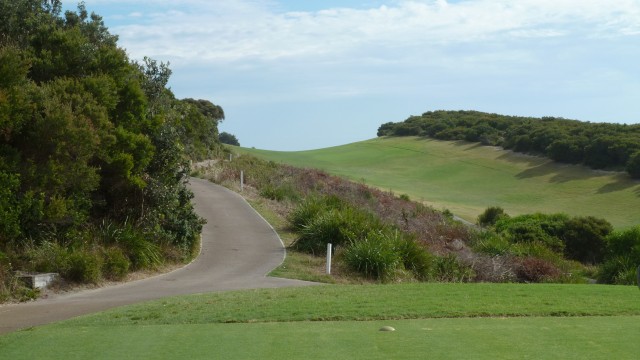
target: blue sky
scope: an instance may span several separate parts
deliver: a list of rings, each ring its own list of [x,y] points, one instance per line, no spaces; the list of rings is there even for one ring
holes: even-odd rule
[[[132,59],[140,59],[145,55],[170,64],[173,74],[169,85],[177,97],[207,99],[223,107],[227,117],[220,128],[237,136],[243,146],[277,150],[304,150],[338,145],[375,137],[379,125],[432,110],[475,110],[521,116],[556,116],[595,122],[639,123],[640,116],[640,0],[393,0],[301,1],[287,0],[127,0],[85,0],[87,9],[101,15],[112,33],[120,35],[119,45],[126,49]],[[75,7],[75,2],[64,2],[65,7]]]

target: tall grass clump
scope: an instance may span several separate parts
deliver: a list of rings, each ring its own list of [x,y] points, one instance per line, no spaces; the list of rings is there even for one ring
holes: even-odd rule
[[[307,226],[313,222],[318,215],[332,210],[341,210],[346,204],[339,197],[331,195],[325,196],[312,195],[303,200],[289,215],[288,218],[292,228],[297,231],[302,231]]]
[[[366,277],[381,281],[395,280],[399,276],[406,277],[408,275],[417,280],[425,281],[431,278],[434,258],[427,250],[413,239],[394,229],[388,228],[383,230],[371,231],[362,238],[356,241],[351,241],[340,254],[339,258],[346,264],[349,269]]]
[[[374,215],[366,211],[347,206],[341,209],[331,208],[321,212],[311,219],[309,223],[303,226],[299,237],[292,246],[298,250],[315,254],[321,254],[325,253],[327,244],[331,243],[335,246],[339,246],[345,244],[349,241],[356,241],[365,237],[371,230],[384,229],[385,227]]]
[[[391,279],[402,262],[402,259],[396,247],[396,240],[392,238],[387,234],[380,231],[371,231],[362,239],[358,241],[354,241],[346,248],[342,254],[344,261],[349,268],[365,276],[378,280],[385,281]]]
[[[598,274],[598,281],[605,283],[625,285],[633,285],[636,281],[636,269],[640,264],[640,225],[635,227],[621,231],[615,231],[607,237],[607,247],[605,259]]]

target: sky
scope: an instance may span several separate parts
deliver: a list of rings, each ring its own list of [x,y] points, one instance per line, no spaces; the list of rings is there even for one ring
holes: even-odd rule
[[[542,117],[551,116],[595,122],[640,123],[640,0],[343,0],[144,0],[84,0],[87,10],[101,15],[110,32],[119,36],[119,45],[136,61],[146,56],[169,64],[173,72],[169,85],[177,98],[206,99],[224,108],[226,118],[219,129],[236,135],[242,146],[273,150],[304,150],[328,147],[374,138],[380,125],[435,110],[474,110],[510,115]],[[63,1],[65,8],[75,8],[75,2]]]

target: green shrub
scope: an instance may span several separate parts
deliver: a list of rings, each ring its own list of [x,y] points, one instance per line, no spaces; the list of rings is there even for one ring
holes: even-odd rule
[[[609,257],[614,256],[629,256],[632,261],[637,262],[640,266],[640,225],[621,231],[616,231],[610,234],[606,239],[607,254]]]
[[[453,254],[448,254],[448,255],[435,258],[433,262],[432,278],[437,281],[446,282],[471,282],[475,276],[473,269],[467,265],[459,261],[457,257]]]
[[[418,280],[428,280],[431,275],[433,264],[433,257],[428,251],[413,239],[405,238],[398,238],[398,234],[396,231],[394,240],[396,248],[405,269],[411,271]]]
[[[509,253],[518,257],[534,257],[547,260],[556,263],[562,262],[563,260],[562,254],[556,252],[549,248],[546,243],[538,241],[527,243],[520,243],[512,244]]]
[[[499,235],[494,232],[490,231],[485,231],[477,233],[477,234],[473,241],[473,246],[474,250],[483,253],[496,256],[497,255],[504,255],[510,252],[513,245],[509,242],[507,238]]]
[[[162,263],[161,252],[159,246],[145,239],[145,234],[130,226],[125,226],[122,231],[118,239],[118,243],[130,260],[132,269],[136,270],[141,269],[149,269],[154,268]]]
[[[598,273],[598,282],[603,283],[621,285],[634,285],[636,282],[636,270],[638,266],[638,263],[632,260],[630,256],[615,256],[608,259],[600,266],[600,270]]]
[[[395,239],[390,239],[389,236],[381,232],[375,232],[371,231],[363,240],[353,242],[342,252],[342,257],[346,265],[353,270],[365,276],[384,281],[392,278],[396,270],[402,261],[399,253],[395,247],[396,242]]]
[[[635,275],[636,269],[640,264],[640,225],[623,231],[616,231],[610,234],[607,238],[607,248],[604,262],[601,266],[598,275],[598,281],[603,283],[620,284],[625,284],[630,285],[637,282]]]
[[[316,254],[321,254],[325,253],[327,244],[330,243],[337,246],[351,241],[355,242],[364,238],[370,231],[381,230],[385,227],[375,216],[365,211],[350,207],[346,207],[340,210],[334,209],[319,213],[311,222],[302,229],[300,236],[294,244],[294,247],[298,250]]]
[[[104,250],[104,260],[102,270],[104,277],[110,280],[121,280],[125,278],[129,271],[131,264],[129,260],[122,250],[116,247],[112,247]]]
[[[505,213],[504,209],[500,207],[494,206],[495,207],[490,207],[486,209],[483,213],[478,216],[477,223],[482,226],[491,226],[495,224],[499,220],[504,218],[507,219],[509,218],[509,215]]]
[[[345,205],[343,201],[336,196],[325,196],[323,197],[315,196],[308,197],[293,210],[289,216],[289,220],[294,230],[300,231],[311,223],[319,214],[333,209],[337,210],[343,208]]]
[[[61,275],[68,280],[85,283],[97,283],[101,278],[102,259],[99,253],[80,250],[71,253],[69,257],[69,268]]]
[[[522,243],[539,242],[544,243],[547,247],[556,252],[563,253],[565,245],[561,238],[565,231],[566,223],[569,219],[565,214],[556,214],[548,215],[538,214],[523,215],[512,218],[502,218],[497,221],[495,225],[495,229],[497,233],[507,237],[511,243]]]
[[[565,254],[567,258],[579,261],[585,263],[601,263],[605,254],[606,238],[613,230],[612,225],[605,220],[593,217],[574,217],[566,222],[564,232],[562,238],[565,243]]]

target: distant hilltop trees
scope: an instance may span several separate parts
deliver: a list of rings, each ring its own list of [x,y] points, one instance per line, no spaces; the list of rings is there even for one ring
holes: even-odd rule
[[[497,146],[517,152],[545,156],[555,161],[573,164],[582,164],[593,169],[626,170],[633,178],[640,178],[640,123],[635,125],[584,122],[553,117],[545,117],[539,118],[510,116],[474,111],[430,111],[418,116],[412,116],[402,122],[395,123],[391,122],[380,125],[377,136],[420,136],[443,140],[461,140],[480,143],[490,146]]]
[[[240,146],[240,144],[238,140],[235,135],[226,132],[222,132],[219,136],[219,141],[224,144],[232,145],[236,146]]]

